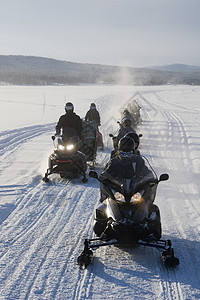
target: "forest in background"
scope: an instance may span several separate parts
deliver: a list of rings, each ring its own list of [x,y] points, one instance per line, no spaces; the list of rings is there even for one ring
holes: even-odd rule
[[[0,84],[27,85],[70,85],[93,84],[111,84],[134,85],[156,85],[175,84],[200,85],[200,67],[196,66],[191,66],[180,64],[175,64],[164,66],[160,66],[141,68],[95,64],[80,63],[64,61],[48,58],[31,56],[11,55],[0,55]]]

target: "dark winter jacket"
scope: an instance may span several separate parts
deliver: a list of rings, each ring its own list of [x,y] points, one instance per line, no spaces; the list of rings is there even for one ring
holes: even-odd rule
[[[94,121],[97,126],[101,125],[100,124],[100,117],[99,112],[95,109],[91,109],[86,113],[85,120],[88,121]]]
[[[64,127],[74,128],[77,132],[78,136],[81,138],[82,125],[82,121],[80,117],[73,112],[66,112],[66,114],[61,116],[56,126],[56,133],[59,134],[60,134],[61,129],[66,128]]]

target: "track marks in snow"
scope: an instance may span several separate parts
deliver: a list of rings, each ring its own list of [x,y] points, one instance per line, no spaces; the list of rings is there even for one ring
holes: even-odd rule
[[[78,278],[74,293],[74,283],[71,281],[69,294],[81,295],[85,286],[88,288],[89,281],[84,279],[81,274],[76,262],[78,256],[83,249],[83,244],[84,238],[89,237],[92,232],[93,214],[95,206],[98,201],[99,195],[98,182],[91,179],[86,185],[80,183],[80,179],[76,179],[71,181],[59,180],[52,178],[52,182],[48,184],[43,183],[37,179],[29,182],[26,186],[23,193],[19,194],[16,203],[16,207],[9,216],[5,219],[2,227],[1,254],[0,262],[3,272],[3,282],[5,290],[3,295],[8,298],[17,295],[24,299],[40,297],[54,298],[65,292],[63,290],[69,282],[72,273]],[[102,161],[106,161],[106,155],[100,153],[98,159],[102,156]],[[9,266],[5,263],[9,261]],[[74,269],[78,268],[74,274]]]
[[[1,132],[0,141],[0,155],[1,159],[0,172],[2,172],[7,169],[6,168],[10,167],[12,168],[14,163],[18,163],[16,162],[15,161],[15,155],[20,151],[21,156],[21,160],[19,161],[19,165],[15,167],[18,168],[20,173],[20,168],[23,163],[24,165],[23,150],[23,146],[27,144],[35,138],[47,133],[53,131],[53,124],[51,123],[52,124],[38,125],[32,126],[19,129]],[[32,158],[30,153],[29,155],[29,160],[31,164],[32,162]],[[24,156],[27,157],[28,153],[24,153]]]
[[[0,155],[10,154],[10,153],[15,151],[18,146],[40,135],[49,131],[52,132],[54,123],[50,123],[52,124],[38,125],[27,127],[25,127],[20,129],[4,131],[0,133]]]
[[[38,156],[39,148],[45,152],[49,138],[44,135],[53,131],[53,124],[47,124],[43,126],[32,126],[20,129],[22,134],[17,130],[2,132],[0,138],[0,147],[2,162],[2,186],[0,194],[4,200],[11,196],[15,200],[11,206],[5,201],[5,209],[8,213],[0,226],[3,237],[1,241],[1,256],[0,260],[2,280],[0,286],[4,299],[100,299],[104,294],[109,299],[186,299],[197,299],[199,295],[200,276],[198,230],[199,211],[198,164],[199,146],[196,125],[198,121],[187,123],[185,116],[190,110],[180,105],[176,108],[165,96],[159,99],[160,93],[149,90],[145,93],[136,93],[142,109],[143,123],[138,130],[143,133],[141,153],[147,156],[157,173],[169,172],[170,180],[159,187],[156,202],[161,210],[164,238],[171,238],[175,249],[175,254],[180,258],[181,264],[175,271],[165,269],[162,265],[158,251],[141,247],[134,249],[119,249],[115,247],[107,247],[94,251],[94,262],[84,271],[79,269],[76,263],[77,258],[83,249],[84,239],[92,236],[93,211],[98,204],[99,192],[98,182],[92,179],[84,186],[79,180],[67,181],[54,177],[49,185],[42,183],[40,174],[37,169],[41,160]],[[101,96],[94,101],[108,120],[111,116],[104,111],[115,103],[114,96],[106,93],[105,97]],[[5,168],[15,172],[18,165],[20,169],[20,178],[7,181],[8,172],[4,172]],[[103,153],[98,153],[97,160],[101,166],[105,164],[110,155],[110,148]],[[28,153],[38,152],[34,155],[35,165],[31,164],[28,157],[22,162],[18,155],[20,151],[23,157]],[[39,138],[41,134],[47,142]],[[33,179],[26,178],[33,174]],[[191,178],[192,173],[197,178]],[[11,142],[9,147],[9,133]],[[37,141],[42,141],[38,146]],[[30,129],[29,135],[26,133]]]
[[[175,253],[180,259],[180,266],[174,271],[163,270],[160,275],[160,299],[182,299],[191,298],[198,294],[198,287],[200,283],[198,255],[199,243],[195,240],[198,235],[199,229],[199,181],[200,177],[195,164],[198,144],[195,144],[195,133],[196,121],[194,118],[194,123],[183,121],[183,117],[187,108],[183,107],[184,113],[180,109],[175,112],[165,108],[165,101],[159,102],[150,101],[146,99],[143,106],[147,110],[143,112],[147,119],[143,123],[144,130],[142,139],[143,147],[140,152],[146,151],[145,155],[149,158],[153,167],[160,172],[167,172],[170,176],[170,181],[159,186],[156,201],[160,207],[164,237],[172,240]],[[187,216],[187,222],[184,222],[183,216]],[[191,293],[189,285],[193,287],[193,293]],[[196,276],[192,275],[195,269]]]
[[[58,180],[58,176],[52,176],[52,182],[48,184],[41,183],[41,177],[36,174],[33,179],[29,179],[26,185],[15,184],[11,185],[1,185],[4,192],[8,197],[8,191],[16,197],[15,204],[12,208],[6,202],[6,208],[9,212],[5,217],[5,212],[2,226],[1,227],[1,247],[0,262],[2,273],[3,295],[9,298],[16,297],[25,299],[43,296],[49,298],[53,298],[63,290],[63,283],[65,289],[65,275],[69,282],[69,276],[77,266],[77,277],[81,274],[76,263],[77,257],[83,249],[83,236],[88,237],[92,231],[93,214],[95,205],[99,197],[99,191],[97,182],[92,185],[90,181],[85,185],[81,183],[80,179],[68,181],[62,179]],[[1,152],[6,167],[13,162],[12,154],[15,154],[21,144],[25,145],[35,138],[52,130],[51,126],[48,124],[44,126],[34,126],[30,128],[24,128],[21,130],[15,130],[2,133],[0,142],[2,153]],[[97,161],[106,162],[108,156],[104,153],[100,153],[97,157]],[[82,293],[78,279],[77,283],[76,294],[78,295]],[[22,147],[22,155],[24,150],[28,147]],[[75,293],[72,288],[69,293]],[[84,287],[84,279],[81,279],[83,285]],[[74,283],[71,283],[71,287],[74,287]]]
[[[81,247],[83,232],[76,226],[72,227],[74,222],[82,226],[88,235],[91,225],[87,218],[82,218],[82,211],[80,207],[86,205],[84,200],[91,197],[91,193],[85,192],[82,186],[73,189],[68,186],[63,186],[59,192],[59,187],[57,187],[57,192],[53,191],[53,196],[57,195],[54,200],[48,198],[51,191],[41,193],[42,189],[37,186],[34,191],[30,191],[23,200],[24,205],[21,203],[15,215],[20,219],[15,222],[15,228],[11,229],[16,232],[16,236],[11,236],[5,243],[8,247],[5,246],[6,251],[0,261],[3,266],[7,259],[11,259],[13,267],[5,265],[3,275],[7,282],[6,286],[9,293],[5,296],[12,297],[12,288],[9,284],[11,281],[13,286],[27,286],[24,290],[26,294],[25,298],[28,298],[28,295],[33,293],[32,289],[39,294],[43,292],[46,284],[51,282],[51,290],[47,291],[53,297],[56,295],[65,274],[68,269],[68,264],[73,256],[77,246]],[[52,271],[56,271],[56,283],[53,279],[55,275]],[[27,213],[31,211],[32,217]],[[17,258],[13,253],[18,253]],[[72,265],[76,265],[75,261]],[[48,273],[49,267],[51,271]]]

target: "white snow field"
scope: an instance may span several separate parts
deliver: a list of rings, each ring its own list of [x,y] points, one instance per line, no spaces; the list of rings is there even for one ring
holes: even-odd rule
[[[0,108],[1,112],[0,125],[0,300],[33,299],[47,300],[56,299],[114,299],[161,299],[165,300],[178,299],[185,300],[200,299],[200,87],[194,86],[166,86],[137,87],[133,86],[68,86],[42,87],[0,86]],[[117,121],[120,117],[120,109],[126,106],[133,98],[139,102],[143,121],[137,132],[143,134],[140,151],[148,159],[158,175],[168,173],[170,177],[168,181],[160,183],[155,203],[160,207],[164,239],[171,239],[176,255],[180,260],[180,265],[175,269],[167,269],[162,265],[159,250],[145,247],[131,248],[104,247],[94,251],[94,260],[86,270],[81,270],[77,264],[77,258],[83,250],[84,239],[92,236],[93,213],[99,202],[99,183],[91,177],[85,185],[79,179],[65,180],[54,174],[49,183],[43,183],[42,178],[46,170],[48,156],[54,149],[51,137],[55,132],[55,125],[60,115],[64,113],[64,103],[69,101],[74,103],[76,113],[83,118],[91,102],[95,102],[102,118],[100,129],[104,137],[105,151],[97,154],[98,174],[109,159],[113,143],[108,133],[115,133],[118,127]]]

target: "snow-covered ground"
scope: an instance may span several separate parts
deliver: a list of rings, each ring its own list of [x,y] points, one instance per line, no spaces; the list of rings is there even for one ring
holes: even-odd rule
[[[1,112],[0,125],[0,299],[12,300],[19,299],[114,299],[200,299],[200,87],[190,86],[162,86],[156,87],[110,86],[28,87],[0,86],[0,108]],[[158,250],[141,247],[134,249],[123,249],[112,246],[95,250],[93,263],[85,270],[80,270],[76,261],[83,248],[83,242],[86,237],[92,237],[93,212],[98,204],[99,196],[98,182],[90,178],[87,184],[81,183],[80,179],[64,180],[54,174],[50,183],[46,184],[41,180],[46,169],[48,156],[53,150],[53,145],[50,137],[54,132],[55,125],[60,115],[64,113],[64,105],[67,100],[74,103],[76,112],[83,118],[91,102],[95,102],[102,116],[101,128],[106,148],[105,152],[97,152],[98,173],[109,158],[112,144],[108,134],[116,131],[121,109],[133,99],[137,99],[142,108],[141,112],[143,121],[137,132],[143,134],[140,152],[147,157],[158,175],[168,172],[171,179],[160,184],[155,203],[160,207],[164,238],[172,240],[176,255],[180,260],[180,265],[174,270],[169,270],[163,267]]]

